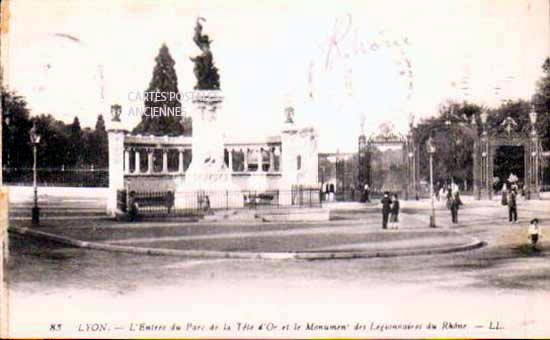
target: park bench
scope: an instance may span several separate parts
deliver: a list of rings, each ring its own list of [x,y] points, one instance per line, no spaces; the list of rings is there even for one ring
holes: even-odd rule
[[[124,210],[128,215],[131,221],[138,216],[161,214],[169,214],[174,206],[174,194],[172,191],[162,192],[141,192],[131,191],[127,196],[126,205]]]
[[[245,206],[267,206],[278,205],[277,193],[268,193],[265,192],[261,193],[245,193],[244,198]]]

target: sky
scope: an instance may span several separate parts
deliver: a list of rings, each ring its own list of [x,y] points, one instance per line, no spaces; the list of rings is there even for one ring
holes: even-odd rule
[[[296,123],[300,126],[314,126],[318,131],[320,152],[356,151],[358,136],[362,131],[369,136],[377,132],[382,123],[392,124],[397,132],[406,133],[410,114],[418,119],[436,114],[440,106],[450,100],[459,101],[466,100],[493,108],[503,99],[530,98],[541,75],[541,65],[549,53],[549,8],[547,0],[503,0],[343,1],[239,0],[230,2],[219,0],[185,1],[106,1],[17,0],[9,3],[10,15],[7,29],[2,31],[2,58],[5,86],[25,97],[33,114],[49,113],[69,123],[77,115],[82,126],[94,126],[98,113],[110,119],[109,106],[118,102],[123,108],[122,123],[130,129],[140,121],[128,111],[142,107],[142,102],[134,99],[135,93],[146,91],[151,77],[155,58],[162,44],[166,43],[175,61],[179,90],[184,93],[192,90],[195,83],[191,58],[201,53],[192,40],[196,17],[205,17],[204,31],[213,40],[212,49],[225,99],[220,113],[225,135],[254,138],[279,134],[287,106],[294,106]],[[190,103],[184,103],[184,110],[191,111]]]

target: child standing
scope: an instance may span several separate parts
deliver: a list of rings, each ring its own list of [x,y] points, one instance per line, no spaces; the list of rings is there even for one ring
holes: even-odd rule
[[[528,230],[528,236],[531,243],[533,249],[536,249],[536,245],[540,237],[541,238],[542,238],[542,234],[539,226],[539,222],[538,218],[535,218],[531,220]]]
[[[398,229],[399,225],[399,218],[398,218],[400,206],[397,194],[393,194],[392,197],[391,207],[390,224],[390,229]]]

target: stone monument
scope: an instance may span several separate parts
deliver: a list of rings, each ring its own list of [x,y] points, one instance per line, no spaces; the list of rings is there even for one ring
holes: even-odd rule
[[[211,41],[207,35],[202,33],[204,18],[199,17],[196,22],[194,41],[202,52],[199,56],[190,59],[194,62],[194,72],[197,82],[194,88],[191,113],[193,125],[192,152],[192,160],[183,180],[176,182],[175,203],[175,208],[195,208],[205,202],[197,202],[197,197],[207,198],[208,206],[212,208],[223,207],[243,207],[243,200],[239,187],[232,182],[232,171],[226,165],[224,161],[224,141],[221,124],[218,116],[220,112],[223,96],[220,88],[218,71],[213,62],[213,57],[210,48]]]

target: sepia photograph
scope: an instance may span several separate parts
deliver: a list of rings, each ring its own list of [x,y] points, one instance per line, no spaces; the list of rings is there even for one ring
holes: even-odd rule
[[[1,172],[0,179],[0,338],[541,338],[550,336],[550,0],[346,0],[340,1],[224,0],[3,0],[0,5]]]

